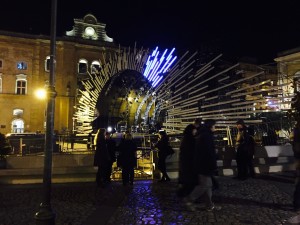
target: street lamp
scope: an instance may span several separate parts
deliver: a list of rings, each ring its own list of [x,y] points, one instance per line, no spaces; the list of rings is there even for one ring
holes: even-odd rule
[[[44,88],[39,88],[41,89],[37,89],[35,92],[35,97],[40,100],[45,101],[47,100],[47,90]],[[43,128],[46,128],[46,117],[44,117],[43,124]],[[45,116],[47,113],[45,109],[44,114]],[[48,105],[44,106],[47,107],[47,106]]]
[[[37,90],[36,90],[35,94],[37,98],[42,100],[46,99],[47,95],[47,91],[44,89],[39,89]]]
[[[46,122],[45,145],[45,149],[44,153],[45,155],[44,160],[43,183],[44,191],[42,201],[40,205],[39,211],[35,215],[36,225],[55,225],[55,214],[52,210],[51,203],[51,187],[52,165],[52,156],[54,141],[54,124],[55,102],[56,93],[55,88],[55,69],[56,43],[56,29],[57,7],[57,0],[52,0],[51,15],[51,29],[50,52],[50,64],[49,85],[47,88],[47,107]]]

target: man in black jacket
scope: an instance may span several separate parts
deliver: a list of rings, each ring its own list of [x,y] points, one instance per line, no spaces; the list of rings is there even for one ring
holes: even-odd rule
[[[197,174],[198,178],[198,184],[188,196],[184,200],[186,204],[191,210],[195,210],[194,200],[195,201],[204,194],[206,209],[207,211],[218,210],[220,209],[220,207],[216,207],[212,201],[212,177],[215,173],[217,169],[217,156],[214,141],[214,137],[213,133],[215,130],[215,121],[210,119],[209,120],[205,120],[203,125],[199,131],[199,133],[196,139],[196,143],[194,157],[194,169]]]

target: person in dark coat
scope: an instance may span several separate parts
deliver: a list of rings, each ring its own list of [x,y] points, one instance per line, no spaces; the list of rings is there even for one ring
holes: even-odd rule
[[[202,122],[203,122],[201,118],[197,118],[194,120],[194,124],[193,124],[196,128],[197,132],[196,135],[198,135],[200,128],[201,130]]]
[[[193,163],[194,169],[197,174],[198,183],[192,191],[184,200],[186,204],[191,210],[195,210],[196,208],[194,204],[195,201],[202,196],[203,196],[205,200],[206,210],[208,211],[217,210],[221,207],[216,207],[212,201],[212,189],[213,185],[212,176],[216,173],[217,167],[217,156],[214,141],[215,121],[211,119],[207,119],[209,120],[205,120],[203,125],[199,131],[199,135],[196,137],[196,141],[194,158]]]
[[[130,132],[126,132],[123,139],[119,145],[119,149],[122,171],[122,181],[124,186],[125,186],[129,183],[131,185],[133,185],[134,179],[134,168],[137,164],[137,160],[136,156],[137,146],[133,139],[131,134]]]
[[[287,220],[288,224],[300,224],[300,121],[296,121],[296,124],[293,130],[290,135],[290,139],[292,144],[293,153],[294,153],[296,171],[295,176],[295,187],[293,195],[293,204],[294,210],[297,214],[297,215],[292,217]]]
[[[181,142],[180,148],[179,159],[179,176],[178,180],[180,187],[177,193],[179,197],[183,197],[188,195],[193,189],[197,183],[197,173],[196,175],[193,165],[192,161],[193,162],[195,147],[195,136],[197,132],[197,126],[196,128],[194,124],[189,124],[185,129],[183,133],[183,138]]]
[[[299,212],[300,210],[300,123],[298,122],[297,122],[293,130],[291,138],[293,150],[295,161],[296,169],[296,173],[295,188],[293,198],[294,196],[293,202],[294,210]]]
[[[169,140],[169,139],[165,131],[159,131],[159,134],[158,132],[159,137],[158,142],[153,147],[158,149],[158,169],[161,171],[162,175],[160,182],[170,181],[170,179],[167,173],[166,166],[166,159],[168,155],[167,150],[168,152]]]
[[[110,158],[108,170],[105,172],[107,172],[105,177],[105,181],[109,183],[111,182],[111,178],[113,163],[116,162],[116,141],[111,138],[111,134],[108,132],[106,132],[105,137],[106,144],[109,154]]]
[[[111,159],[108,150],[107,145],[105,140],[105,136],[106,130],[102,128],[98,129],[98,130],[94,140],[96,148],[96,151],[94,157],[94,166],[98,166],[98,170],[96,176],[96,182],[98,186],[104,187],[107,183],[106,176],[107,178],[107,172],[109,169]]]
[[[248,178],[249,176],[254,178],[255,174],[255,173],[253,165],[253,160],[255,147],[255,143],[254,139],[249,133],[247,127],[244,122],[243,120],[239,120],[236,122],[237,126],[238,132],[236,140],[236,154],[237,172],[237,176],[236,178],[240,180],[244,180]]]

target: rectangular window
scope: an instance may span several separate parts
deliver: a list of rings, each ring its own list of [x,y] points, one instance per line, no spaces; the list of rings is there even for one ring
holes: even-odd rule
[[[22,80],[18,80],[20,81],[17,81],[17,87],[16,94],[21,95],[25,95],[26,93],[26,81]]]
[[[27,70],[27,63],[23,62],[18,62],[17,65],[17,69],[22,70]]]
[[[3,63],[1,59],[0,60],[0,69],[2,69]]]
[[[45,62],[45,71],[48,72],[50,71],[50,57],[46,59]]]
[[[79,74],[83,74],[87,73],[87,64],[85,63],[79,63],[78,66],[78,72]]]

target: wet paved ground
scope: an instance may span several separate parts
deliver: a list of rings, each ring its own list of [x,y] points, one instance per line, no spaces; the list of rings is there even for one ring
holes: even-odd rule
[[[173,224],[234,225],[242,224],[268,225],[287,224],[287,219],[296,215],[292,208],[293,179],[276,176],[269,176],[240,181],[227,177],[219,177],[220,189],[215,191],[213,198],[216,205],[222,206],[221,211],[208,212],[201,209],[201,203],[198,210],[194,212],[189,210],[176,195],[177,181],[162,183],[150,180],[144,180],[136,181],[133,186],[123,187],[120,181],[113,181],[109,187],[103,188],[97,188],[94,183],[52,184],[52,207],[56,214],[55,225],[96,225],[109,224],[113,225],[132,224],[164,224],[169,225]],[[34,185],[0,185],[0,225],[35,225],[34,215],[38,210],[42,192],[42,184]]]

